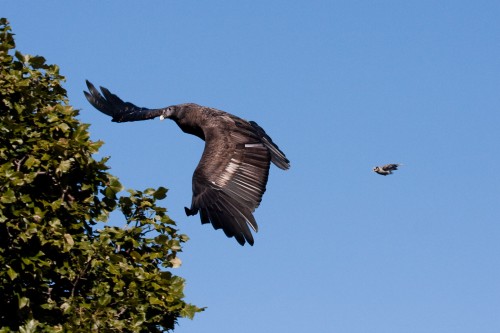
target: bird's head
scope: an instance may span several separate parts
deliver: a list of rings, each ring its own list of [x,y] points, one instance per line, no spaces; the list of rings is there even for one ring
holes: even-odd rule
[[[160,120],[163,120],[167,118],[172,118],[176,111],[177,106],[170,106],[166,108],[164,108],[162,113],[160,117]]]
[[[192,103],[184,103],[186,104],[181,104],[170,106],[166,108],[164,108],[161,116],[160,117],[161,120],[168,118],[174,120],[179,120],[184,118],[190,113],[195,113],[201,109],[202,107],[196,104]]]
[[[376,172],[380,170],[381,169],[377,166],[373,168],[373,171]]]

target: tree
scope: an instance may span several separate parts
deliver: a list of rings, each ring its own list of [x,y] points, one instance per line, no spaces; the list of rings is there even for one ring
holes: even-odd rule
[[[192,317],[202,309],[183,301],[184,280],[170,272],[180,264],[177,254],[188,237],[177,232],[175,223],[156,202],[166,197],[167,190],[163,187],[141,191],[129,190],[128,196],[119,196],[122,186],[116,177],[107,172],[106,159],[96,160],[92,157],[103,143],[90,141],[87,125],[76,119],[78,112],[70,106],[61,83],[64,79],[56,65],[47,65],[43,57],[24,55],[17,51],[11,29],[6,19],[0,19],[0,310],[0,332],[14,331],[29,332],[60,331],[83,332],[101,331],[110,332],[161,332],[173,329],[178,317]],[[124,214],[124,227],[109,226],[105,224],[109,214],[118,209]]]

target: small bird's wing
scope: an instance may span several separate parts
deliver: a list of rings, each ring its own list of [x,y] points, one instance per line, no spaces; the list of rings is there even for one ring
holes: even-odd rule
[[[125,102],[117,96],[104,87],[100,87],[102,94],[96,89],[94,85],[87,80],[86,81],[89,92],[83,91],[87,99],[95,108],[103,113],[112,117],[112,121],[117,122],[124,122],[145,120],[154,118],[162,115],[164,110],[165,109],[151,109],[139,107],[129,102]]]
[[[401,164],[388,164],[381,167],[381,168],[386,171],[393,171],[398,169],[398,166]]]
[[[219,117],[217,121],[227,122],[225,125],[211,127],[205,131],[205,148],[198,166],[193,174],[193,196],[191,209],[186,209],[187,215],[195,215],[199,210],[202,223],[212,223],[215,229],[222,229],[228,237],[234,237],[243,246],[246,240],[252,246],[254,242],[249,226],[256,232],[258,227],[252,213],[259,206],[262,196],[265,191],[269,173],[271,154],[266,146],[255,132],[255,130],[249,123],[236,121],[230,117]]]

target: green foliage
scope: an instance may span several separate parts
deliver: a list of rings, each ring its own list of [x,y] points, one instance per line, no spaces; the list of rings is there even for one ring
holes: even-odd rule
[[[122,188],[119,181],[107,172],[106,159],[98,161],[92,157],[103,143],[90,141],[87,125],[76,120],[78,112],[69,105],[61,83],[64,79],[55,65],[47,65],[43,57],[25,55],[14,51],[15,43],[6,19],[0,19],[0,310],[0,331],[41,332],[65,331],[78,332],[160,332],[173,329],[178,317],[190,317],[202,310],[183,301],[184,280],[172,274],[170,270],[181,265],[177,254],[188,237],[177,233],[174,222],[166,215],[166,210],[155,203],[166,196],[166,188],[130,191],[128,196],[117,197]],[[125,217],[124,228],[104,225],[110,213],[119,208]]]

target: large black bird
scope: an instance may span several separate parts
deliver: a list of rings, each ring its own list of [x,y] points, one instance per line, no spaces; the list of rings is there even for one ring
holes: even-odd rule
[[[112,117],[113,122],[124,122],[145,120],[160,117],[160,119],[169,118],[176,122],[182,131],[196,136],[205,141],[205,147],[200,161],[194,173],[192,184],[193,194],[191,208],[184,208],[188,216],[199,213],[202,224],[210,222],[215,229],[222,229],[228,237],[235,237],[239,244],[244,245],[246,240],[252,246],[254,242],[249,226],[257,233],[258,227],[252,213],[259,205],[266,187],[271,162],[284,171],[290,167],[289,161],[284,154],[260,126],[254,122],[245,120],[220,110],[191,103],[175,105],[158,109],[150,109],[139,107],[129,102],[125,102],[105,88],[101,87],[102,94],[88,81],[86,81],[89,91],[84,93],[89,102],[98,110]]]

